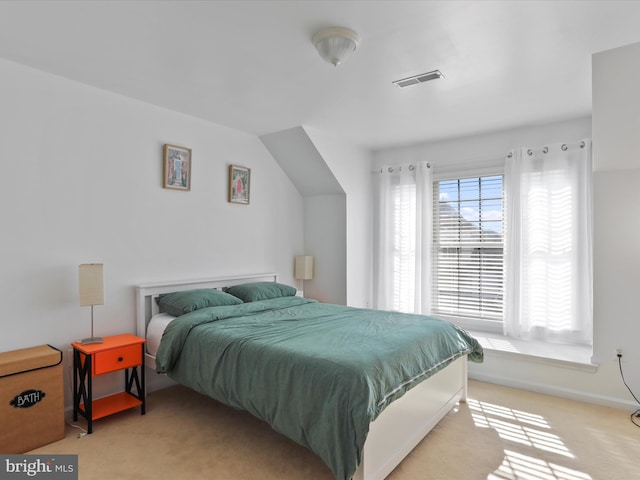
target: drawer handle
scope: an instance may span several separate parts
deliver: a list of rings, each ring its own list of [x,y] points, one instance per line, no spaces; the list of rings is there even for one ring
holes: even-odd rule
[[[122,362],[123,361],[123,357],[118,357],[118,362]]]

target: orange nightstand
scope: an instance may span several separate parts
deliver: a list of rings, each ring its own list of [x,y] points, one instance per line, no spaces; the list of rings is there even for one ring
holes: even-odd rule
[[[94,420],[141,405],[141,414],[145,415],[144,344],[146,340],[130,334],[123,334],[114,336],[105,337],[103,343],[82,345],[79,341],[72,343],[73,351],[73,368],[74,372],[73,385],[73,418],[75,422],[81,414],[88,422],[88,434],[92,433],[93,420]],[[115,372],[125,370],[125,391],[114,395],[98,399],[94,401],[92,395],[92,380],[94,376]],[[131,390],[135,384],[135,393]]]

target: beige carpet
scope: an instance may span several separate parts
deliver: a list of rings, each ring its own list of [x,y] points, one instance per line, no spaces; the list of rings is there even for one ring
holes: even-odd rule
[[[627,412],[471,381],[469,402],[455,408],[389,476],[389,480],[482,480],[486,479],[567,480],[630,480],[640,478],[640,429],[631,423]],[[313,453],[271,430],[268,426],[245,413],[234,410],[179,385],[149,395],[146,416],[140,416],[138,408],[96,421],[93,434],[78,438],[78,430],[69,427],[65,439],[36,450],[31,453],[79,453],[79,476],[80,480],[109,479],[153,479],[272,480],[333,479],[330,471]]]

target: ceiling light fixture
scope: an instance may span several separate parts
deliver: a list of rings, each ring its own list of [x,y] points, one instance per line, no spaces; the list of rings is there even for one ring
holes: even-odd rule
[[[313,36],[312,41],[320,56],[326,61],[337,66],[346,60],[350,54],[354,52],[358,46],[360,39],[359,35],[352,30],[344,27],[332,27],[318,32]]]
[[[422,83],[444,77],[444,76],[438,69],[433,71],[394,81],[392,83],[401,88],[407,87],[408,86]]]

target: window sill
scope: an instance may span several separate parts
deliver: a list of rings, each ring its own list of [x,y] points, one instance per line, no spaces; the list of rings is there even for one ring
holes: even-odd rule
[[[597,371],[598,365],[591,362],[592,351],[591,347],[574,345],[555,344],[538,341],[519,340],[499,334],[472,331],[468,330],[469,334],[476,338],[483,348],[486,356],[497,356],[502,358],[511,357],[516,357],[521,360],[553,366],[573,369],[593,373]]]

